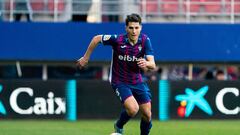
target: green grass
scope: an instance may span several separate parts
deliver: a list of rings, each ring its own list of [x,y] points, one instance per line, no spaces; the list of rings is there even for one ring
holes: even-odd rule
[[[80,120],[76,122],[58,121],[49,121],[39,120],[41,121],[29,120],[26,121],[20,120],[15,121],[11,120],[0,120],[0,135],[109,135],[113,130],[113,125],[114,121],[110,120]],[[238,120],[233,121],[225,120],[204,120],[200,121],[194,120],[192,121],[169,121],[163,122],[157,121],[153,121],[153,127],[150,135],[240,135],[240,121]],[[133,120],[128,123],[125,127],[125,135],[139,135],[139,121]]]

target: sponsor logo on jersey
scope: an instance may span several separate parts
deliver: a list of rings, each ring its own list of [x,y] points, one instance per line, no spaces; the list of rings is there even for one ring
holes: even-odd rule
[[[111,37],[111,35],[104,35],[103,37],[103,41],[106,41],[110,39]]]
[[[122,55],[120,55],[118,56],[119,60],[120,60],[132,62],[138,61],[140,59],[135,56],[123,55],[125,56]]]

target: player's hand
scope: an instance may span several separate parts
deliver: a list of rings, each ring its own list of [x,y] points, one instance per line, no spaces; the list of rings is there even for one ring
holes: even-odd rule
[[[82,57],[78,60],[77,61],[76,65],[81,69],[83,69],[88,63],[88,59],[87,59],[83,57]]]
[[[147,63],[146,59],[142,58],[140,58],[137,63],[139,67],[143,69],[147,68]]]

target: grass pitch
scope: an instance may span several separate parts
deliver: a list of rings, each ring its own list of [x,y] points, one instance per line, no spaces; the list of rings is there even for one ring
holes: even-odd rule
[[[38,121],[34,120],[19,120],[15,121],[11,120],[0,120],[0,135],[109,135],[113,130],[113,125],[114,121],[110,120],[78,120],[77,122],[59,121],[46,121],[42,120]],[[226,120],[205,120],[199,121],[195,120],[189,121],[175,121],[171,120],[171,121],[162,122],[155,120],[153,123],[153,127],[150,135],[240,135],[240,120],[232,120],[234,121]],[[131,120],[125,127],[125,135],[139,135],[139,120]]]

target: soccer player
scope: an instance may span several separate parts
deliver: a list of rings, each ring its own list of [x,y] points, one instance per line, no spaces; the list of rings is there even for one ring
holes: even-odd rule
[[[123,134],[123,126],[133,117],[140,111],[141,115],[141,121],[140,125],[141,135],[148,135],[152,126],[151,101],[151,95],[150,90],[147,85],[143,80],[142,75],[143,71],[152,70],[156,67],[154,59],[153,51],[150,40],[146,35],[141,33],[142,27],[141,17],[137,14],[132,14],[127,16],[125,23],[126,34],[114,35],[98,35],[94,36],[89,45],[88,48],[83,57],[82,57],[76,62],[80,69],[84,67],[88,63],[90,56],[94,49],[100,42],[104,45],[109,45],[112,47],[113,51],[111,67],[110,75],[109,79],[112,87],[119,98],[123,106],[123,109],[119,118],[114,125],[115,133]]]

